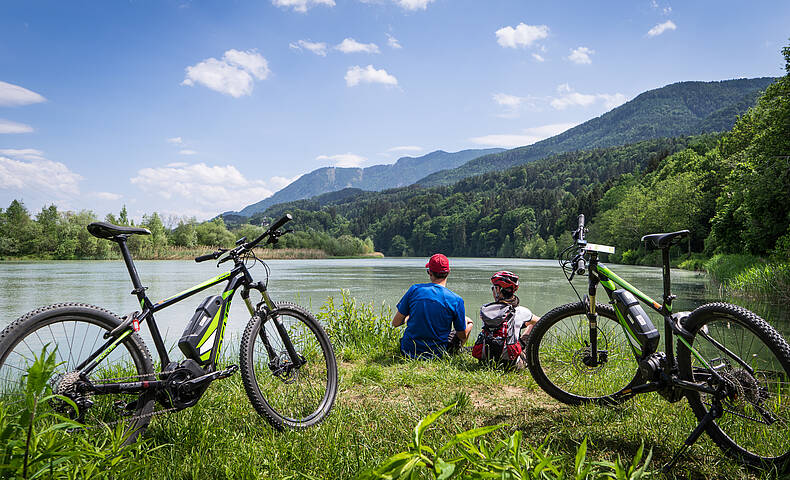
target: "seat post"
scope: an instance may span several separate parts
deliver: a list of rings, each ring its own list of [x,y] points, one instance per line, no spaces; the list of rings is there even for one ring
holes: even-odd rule
[[[670,270],[670,265],[669,246],[665,246],[667,247],[662,248],[663,276],[663,280],[664,300],[665,304],[671,309],[671,300],[672,302],[671,293]]]
[[[142,300],[144,293],[145,287],[143,287],[130,253],[126,243],[127,237],[124,235],[119,235],[112,238],[118,243],[118,244],[125,263],[133,284],[135,290],[131,293],[137,294],[138,298]]]

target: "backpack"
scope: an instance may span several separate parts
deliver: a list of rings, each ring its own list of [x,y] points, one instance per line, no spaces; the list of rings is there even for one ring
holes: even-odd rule
[[[482,306],[480,310],[480,316],[483,326],[472,349],[472,355],[482,362],[493,361],[497,363],[506,363],[515,361],[522,352],[522,347],[519,341],[519,335],[524,322],[516,322],[515,306],[500,302],[492,302]]]

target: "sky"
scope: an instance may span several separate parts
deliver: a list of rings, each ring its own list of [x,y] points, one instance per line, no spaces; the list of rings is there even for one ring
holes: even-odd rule
[[[53,203],[63,210],[91,210],[101,217],[125,205],[133,219],[156,211],[166,218],[196,217],[199,221],[260,201],[307,172],[326,166],[365,166],[392,163],[402,156],[420,156],[435,150],[522,146],[544,139],[602,114],[645,91],[681,81],[706,81],[783,75],[782,49],[790,36],[790,2],[670,2],[659,0],[538,2],[510,0],[210,0],[72,1],[4,0],[0,5],[0,209],[18,198],[34,214]]]

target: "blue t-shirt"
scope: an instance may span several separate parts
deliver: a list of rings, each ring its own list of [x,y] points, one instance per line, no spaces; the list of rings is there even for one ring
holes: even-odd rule
[[[412,357],[424,356],[431,357],[439,355],[446,350],[448,343],[448,338],[452,328],[458,331],[464,331],[466,327],[464,302],[462,298],[447,288],[433,283],[412,285],[396,306],[400,313],[409,317],[405,331],[401,341],[401,349],[403,353]]]

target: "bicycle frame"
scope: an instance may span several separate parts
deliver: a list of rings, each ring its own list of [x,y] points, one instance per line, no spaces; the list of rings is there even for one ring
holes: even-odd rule
[[[82,375],[87,375],[120,344],[129,336],[140,329],[142,324],[147,322],[160,360],[160,368],[163,372],[171,362],[159,329],[154,317],[155,313],[220,283],[227,282],[222,294],[223,304],[218,316],[220,324],[216,328],[217,334],[208,356],[207,372],[213,372],[216,368],[216,360],[222,344],[230,307],[234,295],[241,287],[241,295],[251,315],[255,315],[255,309],[249,297],[249,290],[254,289],[260,291],[267,312],[276,308],[268,293],[266,286],[261,282],[254,283],[249,271],[242,261],[237,261],[231,271],[223,273],[179,293],[154,304],[145,293],[146,288],[142,284],[131,257],[125,239],[118,239],[118,243],[134,288],[131,293],[137,296],[142,312],[129,315],[126,322],[107,335],[110,338],[75,369]],[[95,385],[99,392],[113,393],[137,391],[157,386],[158,382],[135,382],[127,384]],[[274,317],[275,326],[283,340],[289,355],[299,363],[297,355],[279,319]],[[267,338],[263,338],[265,345],[270,349]]]
[[[597,365],[599,357],[597,347],[597,315],[595,310],[597,285],[603,286],[611,302],[613,303],[613,293],[618,287],[625,289],[664,318],[664,326],[665,353],[669,371],[673,372],[677,370],[674,337],[678,337],[695,357],[714,375],[718,377],[717,373],[708,363],[692,346],[693,335],[682,327],[681,320],[687,316],[690,312],[672,313],[672,301],[675,297],[671,294],[670,273],[668,250],[663,249],[663,283],[664,289],[663,302],[659,303],[619,276],[606,266],[598,261],[598,251],[588,250],[590,258],[589,262],[587,316],[590,322],[590,343],[591,355],[590,360],[593,366]],[[637,363],[655,351],[637,351],[633,343],[642,344],[633,332],[619,309],[615,306],[614,310],[620,324],[628,337]],[[671,382],[683,388],[708,393],[714,392],[704,384],[697,384],[675,379]],[[639,391],[624,391],[623,395],[633,395]]]

